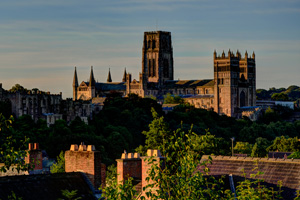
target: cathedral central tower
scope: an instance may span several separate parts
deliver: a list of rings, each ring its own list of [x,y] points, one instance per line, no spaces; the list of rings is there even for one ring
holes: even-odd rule
[[[144,32],[144,39],[142,53],[142,73],[148,82],[156,83],[161,87],[166,80],[173,80],[174,78],[173,55],[173,51],[171,37],[171,33],[162,31],[155,31],[151,32]]]

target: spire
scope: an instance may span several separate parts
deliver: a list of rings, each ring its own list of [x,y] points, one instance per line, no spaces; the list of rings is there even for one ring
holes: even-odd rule
[[[230,48],[228,52],[228,57],[231,57],[231,53]]]
[[[108,79],[107,77],[107,82],[112,82],[110,70],[110,69],[109,67]]]
[[[253,50],[252,58],[255,59],[255,54]]]
[[[89,87],[95,86],[95,81],[93,71],[93,66],[91,66],[91,70],[89,83]]]
[[[126,82],[126,74],[127,76],[126,68],[125,68],[123,77],[122,82]]]
[[[77,76],[76,65],[75,67],[74,75],[73,82],[73,87],[78,87],[78,80]]]

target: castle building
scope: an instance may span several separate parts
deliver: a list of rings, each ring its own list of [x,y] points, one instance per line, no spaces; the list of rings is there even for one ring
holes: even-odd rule
[[[98,96],[104,96],[111,92],[117,92],[125,96],[131,93],[137,94],[142,97],[152,97],[150,96],[161,97],[169,93],[173,95],[179,95],[184,97],[185,101],[193,105],[197,108],[202,108],[212,110],[218,113],[233,117],[240,117],[240,107],[252,107],[256,105],[256,72],[255,55],[253,51],[252,56],[248,56],[247,50],[243,58],[238,50],[235,55],[230,49],[226,56],[224,52],[219,56],[215,50],[213,56],[214,79],[194,80],[174,80],[174,73],[173,50],[171,36],[171,32],[159,31],[153,31],[151,32],[145,32],[142,51],[142,71],[139,75],[139,80],[133,79],[130,73],[127,73],[125,68],[122,82],[112,82],[110,70],[108,76],[107,83],[96,83],[94,77],[92,68],[89,82],[83,82],[78,86],[77,72],[75,67],[73,86],[73,100],[83,99],[88,100]]]
[[[23,115],[30,115],[34,121],[36,121],[41,118],[47,120],[49,117],[51,115],[60,113],[60,106],[62,99],[62,93],[58,94],[52,94],[48,92],[41,91],[37,89],[33,89],[26,92],[22,91],[13,92],[7,91],[2,88],[2,84],[0,82],[0,101],[6,101],[10,102],[12,114],[17,118]],[[61,116],[58,117],[61,118]]]

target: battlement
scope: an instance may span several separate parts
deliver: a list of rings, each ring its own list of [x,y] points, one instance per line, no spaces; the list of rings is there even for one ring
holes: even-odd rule
[[[172,32],[164,31],[158,30],[160,31],[152,31],[144,32],[145,36],[147,34],[166,34],[170,35],[171,33]]]
[[[255,61],[255,54],[253,51],[252,56],[248,57],[248,54],[246,50],[245,55],[243,58],[241,54],[238,49],[235,55],[232,50],[231,52],[229,48],[229,50],[227,56],[225,54],[224,49],[221,55],[217,55],[216,49],[214,52],[214,60],[232,59],[243,60],[251,60]]]

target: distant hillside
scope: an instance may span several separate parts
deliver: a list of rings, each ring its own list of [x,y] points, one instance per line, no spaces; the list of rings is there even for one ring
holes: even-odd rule
[[[280,88],[278,89],[273,87],[268,90],[262,89],[257,89],[256,91],[257,99],[260,100],[269,100],[288,101],[300,101],[300,87],[295,85],[291,85],[293,86],[289,86],[286,90],[286,88]]]

